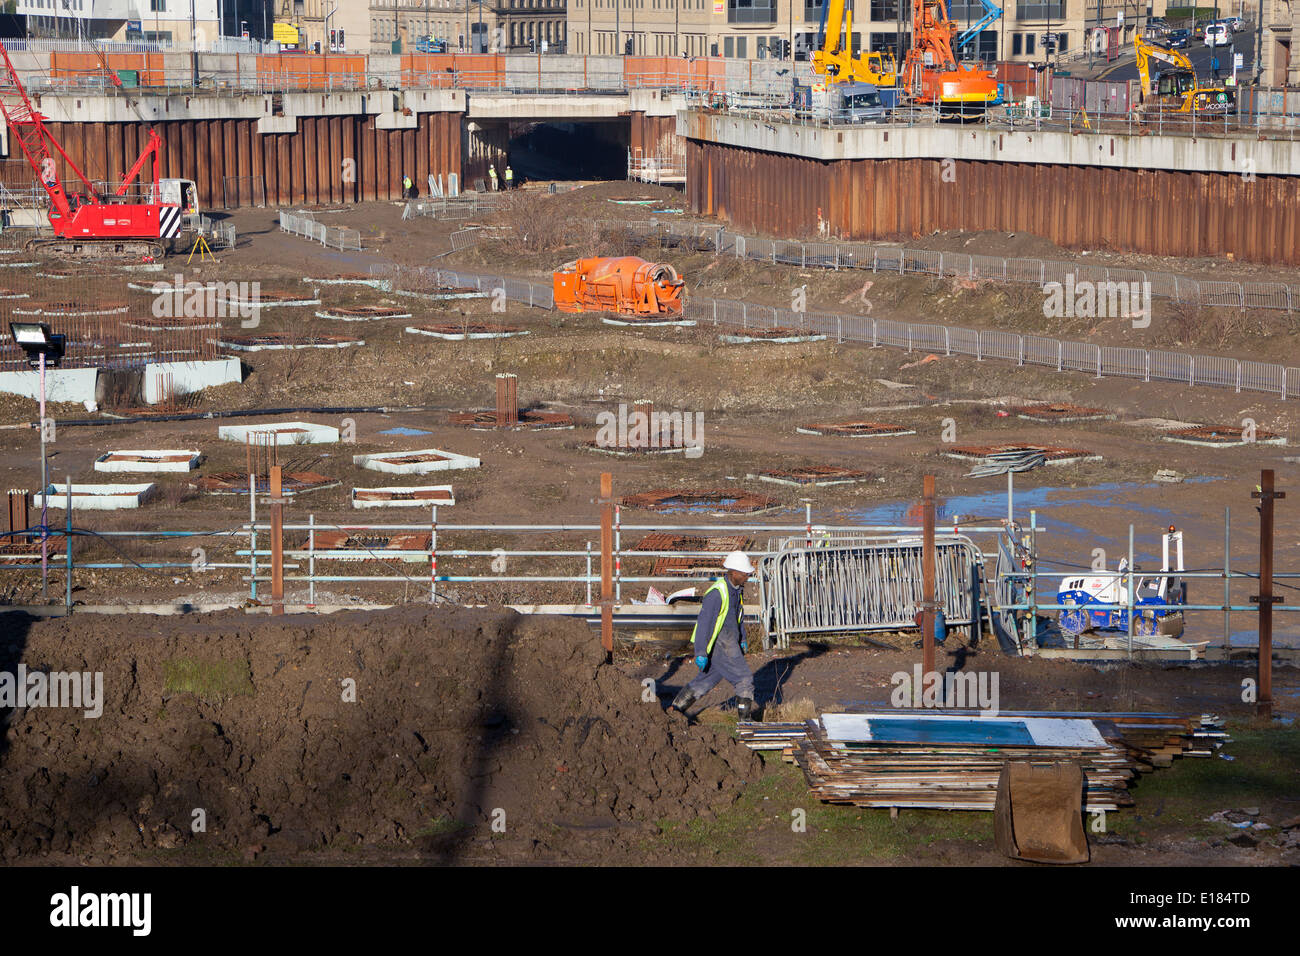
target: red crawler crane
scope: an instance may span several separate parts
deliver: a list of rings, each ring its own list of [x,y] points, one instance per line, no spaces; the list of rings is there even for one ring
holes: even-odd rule
[[[162,142],[156,131],[150,128],[146,146],[112,197],[102,195],[64,150],[46,125],[47,118],[33,106],[5,49],[0,45],[7,77],[0,84],[0,109],[23,153],[50,199],[48,217],[56,238],[28,240],[27,249],[80,258],[136,258],[146,256],[162,258],[170,241],[179,234],[183,219],[181,206],[161,202],[160,165]],[[149,161],[152,165],[152,184],[142,183],[145,201],[130,201],[124,197]],[[80,183],[70,194],[60,179],[56,153],[75,174]]]

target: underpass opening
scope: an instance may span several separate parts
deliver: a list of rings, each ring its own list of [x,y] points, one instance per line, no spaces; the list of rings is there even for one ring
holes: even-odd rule
[[[508,150],[508,160],[518,180],[624,180],[627,176],[627,160],[630,137],[630,126],[626,117],[611,120],[574,122],[558,121],[511,123]]]

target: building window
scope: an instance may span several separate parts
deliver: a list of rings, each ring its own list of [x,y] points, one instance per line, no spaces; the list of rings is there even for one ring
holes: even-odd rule
[[[1018,0],[1016,10],[1017,21],[1023,22],[1029,20],[1063,20],[1065,16],[1065,5],[1064,0],[1054,0],[1054,2],[1022,2]]]
[[[727,10],[729,23],[754,23],[771,24],[776,22],[776,0],[727,0],[728,5]]]
[[[1012,36],[1012,56],[1018,56],[1022,54],[1022,35],[1018,33],[1014,33]]]
[[[166,12],[166,0],[150,0],[150,12]]]
[[[825,0],[804,0],[804,18],[805,22],[820,22],[825,4]]]
[[[893,21],[899,19],[899,5],[898,0],[870,0],[870,20],[875,21]]]
[[[1036,35],[1032,33],[1025,34],[1025,54],[1032,56],[1035,52],[1035,45]]]
[[[729,58],[734,57],[734,39],[731,35],[724,38],[724,56]]]

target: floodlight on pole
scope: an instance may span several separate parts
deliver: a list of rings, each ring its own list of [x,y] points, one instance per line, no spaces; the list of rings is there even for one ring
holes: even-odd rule
[[[39,425],[41,449],[41,472],[42,506],[41,529],[42,561],[42,601],[48,601],[48,528],[47,524],[49,491],[47,471],[46,434],[46,366],[57,367],[65,352],[65,335],[53,334],[47,323],[10,322],[12,338],[25,351],[29,364],[39,370]]]

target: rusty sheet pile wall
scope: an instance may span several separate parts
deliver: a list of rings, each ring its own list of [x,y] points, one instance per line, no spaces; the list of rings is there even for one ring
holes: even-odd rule
[[[687,144],[687,198],[692,212],[716,217],[739,228],[772,235],[866,239],[911,239],[940,230],[989,230],[1035,234],[1068,248],[1103,248],[1179,257],[1225,256],[1265,263],[1300,264],[1300,206],[1293,177],[1259,175],[1250,181],[1232,174],[935,159],[851,159],[828,162],[690,139]]]
[[[428,175],[461,174],[462,113],[419,113],[416,129],[377,130],[375,116],[341,115],[297,118],[295,133],[259,133],[256,119],[200,119],[156,123],[155,128],[164,140],[162,177],[194,178],[202,205],[208,209],[258,204],[325,203],[400,199],[402,174],[409,173],[424,193]],[[141,123],[50,123],[50,128],[62,146],[92,181],[119,182],[146,144],[147,128]],[[0,166],[0,181],[6,188],[26,190],[37,185],[30,167],[16,155]],[[72,172],[63,162],[62,179],[69,183]]]

